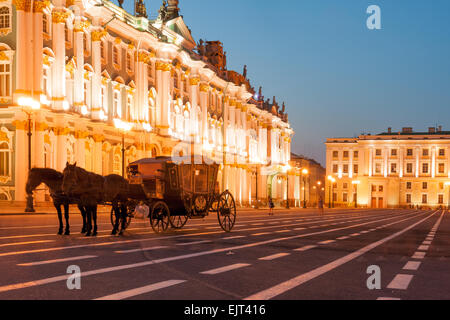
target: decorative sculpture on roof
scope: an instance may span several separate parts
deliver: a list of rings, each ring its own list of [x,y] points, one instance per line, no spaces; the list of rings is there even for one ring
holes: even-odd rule
[[[135,3],[135,7],[136,17],[143,17],[147,18],[147,13],[145,5],[143,1],[144,0],[137,0]]]
[[[118,0],[118,1],[120,8],[123,8],[123,4],[124,0]]]

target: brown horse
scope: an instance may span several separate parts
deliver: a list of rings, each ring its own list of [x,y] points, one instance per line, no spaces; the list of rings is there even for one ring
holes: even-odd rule
[[[29,173],[26,185],[26,194],[31,195],[36,188],[43,183],[49,188],[50,194],[53,200],[53,203],[57,211],[59,222],[59,228],[58,235],[62,235],[64,227],[62,217],[62,211],[61,207],[64,207],[64,213],[66,224],[64,235],[70,235],[69,214],[69,204],[74,203],[70,201],[69,197],[64,194],[62,190],[63,174],[55,170],[46,168],[32,168]],[[86,232],[86,213],[84,208],[80,205],[78,206],[83,218],[83,224],[82,233]]]
[[[122,221],[120,235],[126,227],[126,221],[128,193],[128,181],[117,175],[110,175],[105,177],[92,173],[74,165],[67,164],[63,174],[63,187],[64,192],[71,196],[76,197],[81,205],[87,209],[87,236],[91,235],[92,225],[91,219],[93,220],[94,228],[92,233],[93,237],[97,235],[97,205],[101,203],[111,203],[113,207],[116,217],[116,222],[112,234],[116,234],[119,228],[119,222]]]

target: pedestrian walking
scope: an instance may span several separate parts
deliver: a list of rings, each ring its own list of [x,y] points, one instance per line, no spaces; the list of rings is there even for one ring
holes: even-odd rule
[[[318,202],[318,205],[320,213],[323,214],[324,212],[324,203],[322,198],[320,198]]]
[[[271,196],[269,196],[269,215],[272,216],[274,215],[273,208],[274,210],[274,204]]]

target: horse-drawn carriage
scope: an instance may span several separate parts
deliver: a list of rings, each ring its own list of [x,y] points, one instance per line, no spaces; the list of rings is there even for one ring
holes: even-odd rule
[[[219,165],[215,164],[206,164],[210,161],[199,158],[194,159],[188,158],[175,162],[167,157],[160,157],[139,160],[130,164],[127,169],[130,194],[127,206],[128,213],[126,226],[135,215],[138,208],[146,208],[144,218],[149,218],[151,226],[156,233],[165,232],[170,227],[177,229],[181,229],[189,219],[201,219],[212,213],[217,213],[219,223],[224,231],[229,232],[233,229],[236,219],[236,206],[233,196],[228,190],[220,194],[218,190],[217,178]],[[114,226],[116,221],[114,212],[111,212],[111,221]]]

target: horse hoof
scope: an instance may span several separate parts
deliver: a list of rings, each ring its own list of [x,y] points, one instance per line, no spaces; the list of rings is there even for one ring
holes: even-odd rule
[[[63,230],[61,228],[58,232],[58,235],[62,235],[63,234]]]
[[[117,234],[117,230],[113,230],[111,233],[111,235],[115,236]]]
[[[93,232],[92,235],[92,237],[96,237],[97,236],[97,232]]]
[[[91,234],[92,233],[88,232],[84,235],[87,237],[91,236]]]
[[[125,231],[121,230],[118,235],[121,236],[123,236],[124,232]]]
[[[85,234],[86,233],[86,229],[84,227],[81,231],[81,234]]]
[[[64,234],[65,235],[67,236],[70,235],[70,231],[68,230],[66,230]]]

